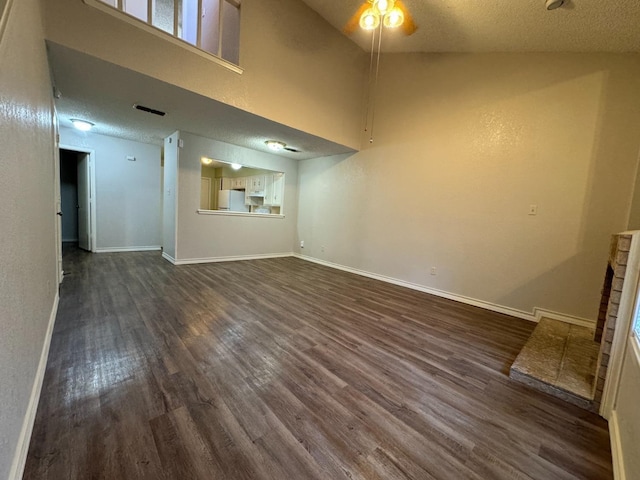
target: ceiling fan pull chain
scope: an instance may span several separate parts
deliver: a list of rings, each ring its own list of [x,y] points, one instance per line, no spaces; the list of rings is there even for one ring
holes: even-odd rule
[[[372,33],[371,47],[370,60],[369,72],[367,80],[367,86],[364,92],[366,109],[364,119],[364,131],[367,132],[368,130],[369,111],[370,107],[371,95],[372,77],[373,71],[374,53],[375,39],[375,30],[373,30]]]
[[[383,28],[382,27],[382,23],[381,21],[378,42],[377,60],[376,61],[375,78],[372,98],[372,104],[371,127],[369,143],[373,143],[373,134],[374,128],[375,112],[377,96],[377,91],[379,71],[380,62],[381,46]]]

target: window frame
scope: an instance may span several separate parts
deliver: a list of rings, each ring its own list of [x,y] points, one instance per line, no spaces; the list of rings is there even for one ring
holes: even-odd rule
[[[174,44],[179,46],[210,60],[219,65],[238,74],[244,73],[242,67],[198,47],[153,25],[123,11],[109,5],[99,0],[82,0],[85,4],[126,22],[149,33],[169,41]]]

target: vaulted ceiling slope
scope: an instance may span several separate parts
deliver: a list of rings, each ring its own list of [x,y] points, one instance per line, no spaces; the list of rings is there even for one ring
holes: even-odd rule
[[[260,151],[272,153],[264,143],[267,139],[279,139],[300,152],[281,151],[280,155],[300,160],[322,156],[353,152],[350,148],[269,120],[215,100],[48,41],[48,53],[56,89],[62,94],[56,102],[61,127],[71,127],[71,118],[87,119],[96,124],[92,132],[146,143],[162,145],[164,138],[179,130]],[[134,103],[165,111],[167,115],[162,117],[139,111],[133,108]]]
[[[382,51],[388,52],[640,52],[640,0],[566,0],[562,7],[547,12],[544,0],[403,0],[413,17],[419,29],[410,37],[405,37],[397,32],[386,31],[383,37]],[[302,0],[338,30],[342,29],[352,15],[365,0]],[[370,50],[370,34],[360,31],[352,35],[352,40],[365,50]]]

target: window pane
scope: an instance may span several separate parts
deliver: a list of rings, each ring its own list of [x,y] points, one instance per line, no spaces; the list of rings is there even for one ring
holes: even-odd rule
[[[101,2],[106,4],[112,7],[117,8],[117,0],[100,0]]]
[[[129,14],[145,22],[149,21],[148,20],[148,14],[147,10],[148,6],[147,4],[147,0],[123,0],[124,11]]]
[[[239,64],[239,48],[240,26],[240,7],[226,0],[223,0],[223,12],[222,43],[222,58],[234,64]]]
[[[202,0],[201,35],[201,43],[200,48],[215,55],[218,55],[219,49],[219,0]]]
[[[181,12],[179,26],[179,37],[193,45],[197,45],[197,27],[198,5],[198,0],[182,0],[181,5]]]
[[[152,13],[153,17],[152,21],[152,25],[171,34],[174,34],[174,0],[154,0]]]

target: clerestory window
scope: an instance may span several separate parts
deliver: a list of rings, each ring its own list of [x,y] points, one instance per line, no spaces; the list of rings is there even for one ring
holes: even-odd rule
[[[240,0],[85,0],[85,3],[97,6],[105,5],[136,19],[215,56],[223,59],[235,65],[239,65],[240,9]]]

